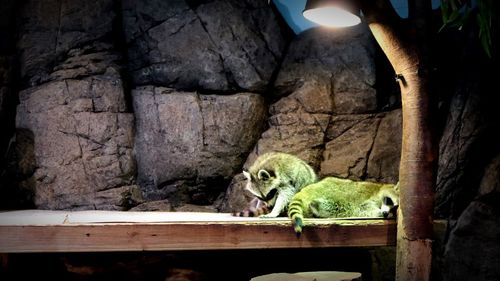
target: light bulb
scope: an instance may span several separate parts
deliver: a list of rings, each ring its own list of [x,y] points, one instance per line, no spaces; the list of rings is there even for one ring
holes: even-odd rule
[[[304,11],[303,14],[305,18],[321,25],[331,27],[347,27],[356,25],[360,23],[361,19],[356,15],[348,11],[338,7],[332,6],[325,6],[325,7],[309,9]]]

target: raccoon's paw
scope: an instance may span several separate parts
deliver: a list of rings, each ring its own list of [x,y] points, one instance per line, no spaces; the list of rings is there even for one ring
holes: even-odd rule
[[[267,207],[268,206],[261,206],[257,208],[251,207],[246,209],[242,211],[232,213],[233,216],[242,217],[261,217],[267,214],[269,211]]]
[[[241,211],[233,212],[232,214],[233,216],[244,217],[256,217],[267,214],[270,211],[267,203],[262,201],[257,198],[253,198],[249,203],[247,208]]]
[[[238,212],[233,212],[232,211],[231,216],[239,217],[243,217],[245,213],[243,212],[245,211],[236,211]]]

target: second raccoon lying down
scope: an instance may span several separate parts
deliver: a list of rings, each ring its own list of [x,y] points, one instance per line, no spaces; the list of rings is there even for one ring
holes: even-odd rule
[[[292,198],[288,208],[288,215],[291,219],[296,233],[300,235],[303,225],[303,218],[313,217],[318,218],[359,217],[387,217],[391,215],[395,215],[394,211],[399,204],[399,185],[377,183],[362,181],[355,181],[333,177],[328,177],[316,183],[312,184],[305,187]]]

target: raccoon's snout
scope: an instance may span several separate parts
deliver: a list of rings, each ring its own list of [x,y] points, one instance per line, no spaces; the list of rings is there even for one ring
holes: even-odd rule
[[[270,201],[275,197],[277,193],[277,189],[273,189],[271,190],[270,190],[268,194],[263,199],[263,201],[267,201],[266,202]]]
[[[382,211],[382,214],[384,218],[391,218],[396,217],[397,211],[397,207],[399,206],[394,206],[388,210],[384,211]]]
[[[398,207],[397,205],[393,206],[382,205],[381,212],[384,218],[395,217],[396,217],[397,207]]]

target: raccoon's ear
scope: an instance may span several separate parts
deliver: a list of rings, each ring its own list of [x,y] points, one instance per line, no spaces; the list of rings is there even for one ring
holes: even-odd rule
[[[247,180],[251,180],[251,177],[250,173],[244,170],[243,169],[243,174]]]
[[[399,180],[395,186],[394,185],[394,190],[399,193],[400,189],[400,183]]]
[[[262,169],[260,170],[259,170],[257,175],[258,177],[258,179],[265,181],[269,180],[271,177],[270,173],[267,171]]]

